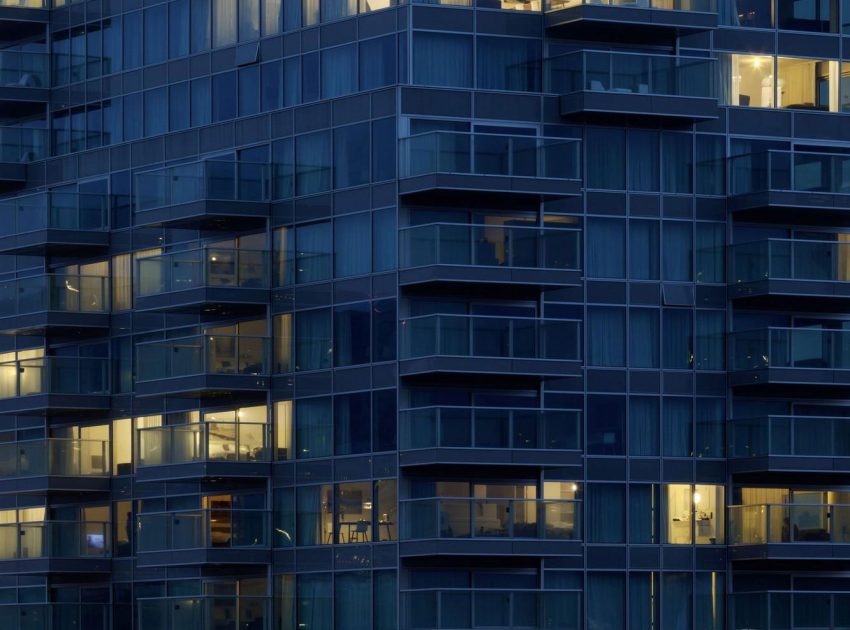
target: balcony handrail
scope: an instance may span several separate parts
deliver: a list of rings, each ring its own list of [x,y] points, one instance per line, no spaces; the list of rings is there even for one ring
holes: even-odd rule
[[[850,503],[846,504],[842,503],[793,503],[771,502],[756,502],[758,503],[735,504],[729,505],[727,509],[763,507],[775,508],[786,508],[790,507],[799,508],[832,508],[830,507],[850,508]]]
[[[45,475],[68,476],[110,476],[109,454],[111,449],[109,440],[103,440],[79,438],[68,438],[49,437],[0,443],[0,451],[7,447],[16,451],[14,458],[15,471],[8,475],[0,466],[0,478],[28,477],[35,477]],[[56,454],[49,444],[68,444],[72,447],[73,461],[70,470],[55,470],[55,460]],[[92,447],[89,454],[96,455],[98,450],[101,458],[100,470],[84,473],[82,462],[84,455],[84,448],[73,448],[77,445],[84,446],[88,445]],[[28,447],[38,447],[42,445],[46,455],[41,462],[35,461],[27,461],[25,466],[24,458],[29,459]],[[43,467],[37,464],[43,463]]]
[[[220,442],[235,445],[236,462],[244,462],[271,461],[271,427],[270,423],[234,421],[222,421],[212,420],[202,422],[137,428],[138,438],[136,442],[137,455],[136,460],[138,467],[148,467],[200,461],[215,461],[219,459],[212,456],[209,449],[211,436]],[[175,444],[172,440],[160,444],[165,455],[155,462],[147,463],[144,456],[144,438],[149,435],[153,436],[159,433],[173,437],[175,433],[202,434],[198,440],[191,443],[191,451],[187,453],[185,448]],[[259,448],[266,453],[263,459],[242,458],[241,446]],[[223,425],[234,428],[232,439],[212,436],[212,430]],[[250,440],[243,440],[243,432],[240,428],[250,430],[261,429],[261,439],[259,445]]]
[[[500,321],[516,320],[534,322],[545,323],[570,322],[579,323],[583,320],[577,319],[541,317],[531,317],[507,315],[508,316],[490,315],[466,314],[440,313],[434,313],[432,314],[420,315],[405,317],[400,320],[401,322],[421,320],[426,318],[443,317],[471,319],[486,319]]]
[[[581,138],[551,136],[497,133],[488,132],[445,130],[436,129],[403,136],[398,139],[401,141],[435,135],[463,136],[472,137],[499,138],[514,138],[526,140],[535,140],[539,142],[546,141],[554,141],[568,143],[581,143]]]
[[[617,51],[602,49],[583,48],[576,50],[570,51],[547,57],[544,61],[549,61],[565,57],[590,54],[605,54],[614,56],[633,57],[643,59],[651,59],[655,58],[666,59],[694,61],[701,61],[718,62],[717,58],[713,57],[696,55],[665,54],[657,53],[648,53],[625,51]],[[599,4],[595,0],[592,4]]]
[[[582,229],[574,226],[563,227],[552,225],[547,225],[543,226],[539,225],[520,225],[498,224],[476,223],[457,223],[442,221],[433,221],[426,223],[404,226],[398,228],[399,232],[414,230],[429,227],[461,227],[520,230],[543,232],[551,230],[558,232],[575,232],[581,234]]]
[[[780,238],[766,238],[762,239],[731,244],[728,247],[728,283],[733,284],[755,282],[767,279],[808,280],[822,282],[849,282],[850,277],[822,277],[824,269],[834,276],[839,276],[840,263],[838,259],[829,261],[829,268],[819,268],[816,263],[814,270],[798,270],[797,259],[799,247],[816,247],[834,254],[843,254],[841,247],[850,247],[850,242],[812,239]],[[752,271],[747,269],[747,260],[755,260]],[[785,271],[776,271],[777,264]],[[740,265],[738,258],[745,259]],[[782,257],[777,263],[776,256]],[[845,251],[850,254],[850,249]],[[780,251],[774,251],[779,247]]]
[[[90,275],[46,273],[36,275],[0,280],[0,316],[4,316],[45,311],[84,313],[108,313],[110,309],[110,293],[111,283],[108,277]],[[4,293],[7,288],[13,291],[12,299],[7,303]],[[27,288],[35,290],[37,295],[34,303],[32,293],[23,292]],[[67,293],[58,293],[58,289],[66,289]],[[4,308],[8,305],[13,307],[8,311]]]
[[[56,558],[75,558],[94,557],[107,558],[111,556],[111,522],[98,520],[44,520],[42,521],[25,521],[0,524],[0,534],[13,529],[17,531],[14,549],[8,549],[5,545],[3,550],[7,555],[4,559]],[[25,535],[28,531],[40,531],[42,540],[30,548],[27,544],[31,539],[27,539]],[[58,531],[61,528],[68,528],[75,534],[76,546],[68,548],[68,538]],[[32,550],[38,550],[38,555],[29,555]],[[61,544],[55,544],[57,535],[61,540]],[[89,537],[101,536],[96,542]],[[58,547],[61,553],[54,553]],[[93,549],[94,553],[89,552]]]
[[[681,0],[673,0],[672,4],[677,5],[672,7],[656,6],[661,0],[636,0],[627,3],[620,0],[544,0],[544,12],[556,11],[583,5],[588,5],[611,6],[618,8],[631,9],[649,9],[661,11],[685,11],[688,13],[706,13],[711,14],[716,13],[717,9],[714,0],[710,0],[708,10],[699,10],[691,8],[683,8]]]
[[[730,196],[755,193],[774,190],[832,195],[841,194],[850,194],[850,190],[845,190],[845,184],[850,189],[850,180],[845,182],[840,173],[828,172],[826,179],[820,172],[821,177],[807,182],[806,176],[813,176],[808,173],[798,173],[796,157],[820,159],[850,161],[850,154],[833,151],[804,151],[793,149],[766,149],[732,156],[727,157],[728,168],[729,192]],[[741,169],[736,165],[746,159],[753,163],[745,164],[741,176],[744,182],[736,186],[739,179],[736,171]],[[799,176],[803,177],[803,184],[809,183],[809,187],[800,185]]]
[[[174,549],[240,548],[255,547],[268,548],[270,544],[269,539],[269,527],[271,511],[265,508],[260,509],[240,508],[199,508],[201,509],[145,513],[136,515],[137,535],[137,552],[153,552]],[[234,533],[242,536],[246,533],[233,525],[232,519],[227,522],[225,532],[227,538],[222,544],[216,543],[213,530],[218,522],[215,517],[222,517],[226,514],[234,516],[260,517],[252,523],[260,526],[258,531],[247,531],[247,543],[239,544],[238,539],[234,545]],[[144,521],[153,521],[165,524],[164,529],[154,527],[152,535],[162,537],[148,541]],[[175,534],[175,527],[181,525],[181,519],[189,520],[193,528]],[[175,535],[180,539],[175,541]]]
[[[136,344],[137,373],[136,382],[152,381],[187,376],[206,374],[261,375],[268,375],[271,370],[271,338],[266,336],[207,333],[165,339],[140,342]],[[200,351],[200,355],[193,362],[192,371],[179,374],[168,374],[158,373],[152,377],[144,377],[138,369],[141,364],[140,352],[153,347],[196,349]],[[249,358],[260,358],[259,364],[255,361],[246,367],[244,372],[239,364],[232,366],[232,370],[223,371],[212,369],[211,360],[211,346],[216,339],[231,339],[234,345],[233,352],[228,355],[238,361],[242,358],[240,350],[247,343],[259,343],[262,356]],[[249,367],[260,367],[259,371],[248,370]],[[167,365],[158,367],[171,367]]]
[[[88,357],[43,356],[37,357],[0,362],[0,370],[14,370],[15,374],[14,385],[14,391],[7,395],[0,389],[0,399],[42,394],[64,394],[107,395],[110,390],[110,359],[100,357]],[[66,388],[54,388],[55,384],[52,365],[67,363],[76,364],[73,373],[75,377],[73,383],[75,387],[69,392]],[[82,387],[85,375],[82,366],[87,364],[99,367],[99,381],[92,383],[92,387]],[[22,379],[26,369],[41,369],[40,377],[37,383],[29,382],[26,391],[22,390]],[[102,387],[94,387],[99,382]],[[61,389],[65,391],[55,391]]]
[[[407,503],[441,501],[445,500],[447,501],[481,502],[486,503],[497,502],[536,504],[546,503],[559,504],[577,504],[582,503],[582,499],[565,499],[535,498],[482,497],[459,496],[449,495],[437,495],[424,497],[406,498],[399,499],[399,503]]]
[[[0,199],[0,208],[10,208],[11,211],[4,214],[4,219],[12,219],[11,224],[5,224],[0,227],[4,234],[23,234],[44,229],[59,229],[97,231],[108,231],[109,208],[111,200],[115,197],[107,194],[70,192],[52,190],[45,192],[14,196]],[[81,211],[99,212],[99,224],[95,227],[81,226]],[[24,214],[29,224],[33,222],[33,214],[45,214],[42,225],[21,227]],[[55,220],[69,212],[74,213],[70,225],[56,224]],[[91,200],[96,201],[97,208],[85,208],[81,206],[81,200]],[[75,203],[68,205],[57,204],[56,200],[71,200]]]

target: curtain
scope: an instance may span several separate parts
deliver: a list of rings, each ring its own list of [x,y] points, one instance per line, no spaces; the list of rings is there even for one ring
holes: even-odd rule
[[[725,457],[725,443],[724,434],[726,419],[725,398],[698,398],[696,408],[696,455],[704,457]]]
[[[666,132],[662,133],[662,191],[670,193],[692,193],[691,179],[693,155],[692,154],[692,136],[688,134]]]
[[[603,543],[625,543],[625,507],[624,484],[614,484],[592,483],[587,486],[586,498],[587,516],[587,530],[586,534],[588,542]]]
[[[455,87],[472,87],[473,70],[472,65],[473,54],[472,49],[472,40],[471,36],[431,32],[413,32],[413,83],[424,85]]]
[[[333,621],[334,599],[332,593],[332,574],[297,575],[297,601],[296,605],[297,627],[312,630],[333,630]]]
[[[692,628],[692,612],[691,573],[661,573],[662,587],[662,628]]]
[[[589,573],[587,581],[587,630],[625,630],[625,573]],[[677,626],[683,628],[688,626]]]
[[[370,350],[370,302],[365,302],[346,306],[336,307],[334,313],[333,354],[335,367],[341,367],[361,364],[369,362]]]
[[[331,275],[332,243],[331,228],[330,221],[298,227],[296,233],[296,283],[303,283],[329,279]]]
[[[398,582],[396,570],[383,570],[373,572],[373,600],[374,604],[373,615],[373,624],[374,630],[395,630],[397,626],[397,600]]]
[[[357,15],[357,0],[321,0],[321,21],[326,22],[336,20],[353,15]]]
[[[333,158],[334,188],[342,188],[356,186],[369,183],[370,170],[369,149],[369,123],[363,123],[338,128],[334,130],[334,153]],[[365,242],[360,245],[361,249],[369,246]]]
[[[314,133],[296,137],[296,195],[302,195],[326,191],[331,188],[331,136],[328,131]]]
[[[136,68],[142,65],[142,11],[133,12],[125,14],[123,20],[123,65],[124,69],[131,69]]]
[[[657,586],[654,587],[653,583],[656,574],[650,573],[631,573],[629,577],[629,630],[655,630],[657,623],[655,616],[656,604],[655,597]]]
[[[542,54],[539,40],[501,37],[479,37],[477,41],[478,48],[477,61],[477,72],[478,88],[483,89],[540,92],[540,61]]]
[[[629,367],[654,368],[659,368],[659,313],[657,309],[632,308],[629,312]]]
[[[658,398],[650,397],[630,397],[629,402],[629,423],[628,430],[630,449],[630,455],[637,456],[658,456],[659,423],[660,407]]]
[[[372,630],[372,596],[371,571],[359,571],[350,573],[337,573],[334,577],[334,592],[335,630]]]
[[[331,368],[331,314],[329,309],[318,310],[298,312],[296,318],[296,371],[300,371]]]
[[[240,42],[248,41],[260,38],[260,0],[239,0],[239,13],[238,34]],[[233,0],[229,0],[234,4]]]
[[[633,279],[651,280],[659,278],[659,257],[660,247],[659,222],[649,220],[630,220],[629,225],[629,276]]]
[[[190,26],[191,30],[190,37],[191,51],[194,53],[210,49],[210,11],[209,0],[191,0],[191,15]]]
[[[336,396],[334,400],[334,455],[346,455],[366,452],[370,451],[371,420],[370,397],[368,392]]]
[[[696,369],[709,370],[724,370],[725,336],[725,311],[719,311],[697,310],[696,315],[696,341],[695,364]]]
[[[215,48],[230,45],[236,43],[237,39],[237,28],[238,24],[237,13],[237,3],[233,0],[213,0],[213,32],[212,43]]]
[[[695,621],[693,630],[724,630],[726,617],[725,610],[726,595],[725,590],[725,574],[721,572],[699,572],[695,574],[694,593]]]
[[[295,433],[296,453],[298,458],[312,458],[332,455],[332,428],[333,423],[331,401],[329,397],[300,400],[296,402],[295,421]]]
[[[660,183],[659,176],[659,135],[657,131],[629,130],[629,189],[635,191],[643,191],[658,192]]]
[[[585,141],[586,151],[586,176],[587,188],[625,190],[625,158],[626,154],[625,131],[619,129],[587,128]]]
[[[651,484],[631,484],[629,488],[629,542],[633,544],[657,544],[658,523],[656,505],[656,490]]]
[[[331,98],[348,94],[357,91],[357,49],[355,43],[328,49],[321,51],[321,98]]]
[[[591,278],[615,278],[622,279],[625,275],[625,222],[618,219],[588,218],[586,226],[586,237],[587,241],[586,250],[586,275]]]
[[[625,310],[617,307],[589,307],[586,321],[588,354],[587,364],[591,366],[620,367],[625,365]]]
[[[725,238],[726,228],[725,224],[698,222],[696,228],[695,258],[696,262],[696,278],[697,282],[718,283],[725,283]]]
[[[692,311],[687,309],[668,309],[663,309],[663,367],[667,369],[690,369],[692,362],[692,345],[691,341],[692,333]]]
[[[392,84],[396,81],[396,53],[395,49],[396,39],[394,35],[361,41],[359,50],[360,84],[360,90],[369,90]]]
[[[669,281],[690,281],[692,277],[692,252],[693,246],[692,223],[679,221],[663,221],[663,279]]]
[[[692,398],[684,398],[664,397],[662,415],[662,429],[663,455],[670,457],[692,457]]]
[[[697,134],[696,139],[696,194],[725,195],[725,137],[720,135],[713,135]]]

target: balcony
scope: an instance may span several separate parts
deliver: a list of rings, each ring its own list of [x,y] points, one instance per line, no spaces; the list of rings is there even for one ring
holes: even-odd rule
[[[105,603],[24,603],[20,604],[0,604],[0,625],[8,630],[66,630],[70,628],[84,628],[88,630],[110,630],[110,622],[111,604]]]
[[[770,150],[764,152],[736,156],[728,158],[729,172],[729,194],[728,207],[731,211],[742,212],[751,217],[777,220],[784,223],[790,215],[775,212],[779,208],[799,212],[799,208],[818,210],[817,215],[809,215],[810,219],[816,217],[846,225],[850,224],[850,155],[827,153]]]
[[[49,99],[50,80],[48,71],[50,60],[49,53],[0,50],[0,115],[5,119],[23,118],[44,112]]]
[[[580,262],[581,230],[506,225],[434,223],[402,228],[399,232],[400,284],[405,286],[436,283],[473,283],[478,286],[487,283],[502,292],[506,284],[545,287],[579,286],[581,281]]]
[[[400,465],[418,465],[438,463],[476,464],[581,465],[581,430],[582,418],[580,410],[555,409],[517,409],[474,407],[424,407],[399,411]]]
[[[0,0],[0,41],[8,43],[23,41],[33,37],[44,36],[46,26],[49,22],[50,13],[48,0]]]
[[[136,174],[135,222],[137,226],[156,226],[193,229],[243,229],[264,225],[269,215],[269,207],[271,183],[269,165],[243,162],[207,160],[173,166]]]
[[[138,259],[135,289],[135,307],[137,311],[225,313],[230,314],[247,310],[264,310],[270,299],[270,252],[208,247]]]
[[[578,375],[581,369],[581,326],[578,320],[568,320],[444,314],[434,314],[403,319],[400,324],[400,374],[404,376],[444,373],[471,373],[501,375],[553,376]]]
[[[435,131],[400,139],[400,170],[399,193],[406,196],[414,196],[433,201],[449,198],[459,201],[466,198],[481,199],[482,195],[494,199],[521,197],[540,199],[579,196],[581,187],[580,164],[580,140],[571,138],[556,138]]]
[[[730,560],[793,559],[807,560],[850,559],[850,505],[774,504],[728,506]]]
[[[0,207],[4,220],[0,226],[0,254],[38,254],[53,253],[78,255],[85,249],[103,250],[109,246],[109,221],[110,197],[106,195],[57,192],[46,192],[11,198],[0,201]]]
[[[270,547],[268,529],[269,513],[261,510],[204,509],[200,510],[138,515],[136,538],[137,562],[139,566],[193,565],[202,564],[254,564],[270,562]]]
[[[44,521],[40,522],[10,523],[0,524],[0,573],[6,574],[59,572],[74,573],[110,572],[111,543],[110,538],[111,523],[92,521]]]
[[[718,72],[716,60],[711,58],[610,52],[604,51],[582,50],[557,56],[546,60],[547,92],[560,94],[560,112],[562,116],[592,113],[617,114],[661,117],[691,121],[710,120],[718,117]]]
[[[211,477],[241,478],[264,477],[269,475],[269,465],[271,458],[270,425],[259,423],[237,422],[206,422],[184,425],[164,426],[138,429],[136,477],[137,481],[196,480]]]
[[[581,554],[581,528],[580,501],[572,499],[506,499],[477,498],[434,498],[401,500],[400,504],[401,514],[401,534],[400,555],[407,556],[451,554],[529,554],[534,555]]]
[[[26,182],[27,172],[27,164],[48,158],[48,130],[40,128],[0,126],[0,189],[7,190],[18,188]]]
[[[277,627],[273,624],[272,613],[273,608],[271,598],[244,596],[228,596],[218,594],[214,596],[180,596],[157,598],[138,598],[135,605],[137,616],[136,621],[138,630],[184,630],[188,628],[207,629],[229,629],[237,627],[246,630],[272,630]]]
[[[815,328],[788,328],[773,327],[762,329],[731,333],[729,337],[729,357],[730,385],[740,387],[747,387],[768,385],[799,386],[816,390],[822,388],[847,388],[850,384],[850,330]]]
[[[41,493],[55,491],[81,492],[88,491],[109,491],[110,461],[109,441],[84,439],[47,438],[47,439],[0,443],[0,493]]]
[[[796,591],[764,591],[758,592],[730,593],[728,597],[729,605],[729,630],[749,630],[753,629],[766,630],[844,630],[850,626],[850,592]]]
[[[109,278],[90,276],[45,274],[0,282],[0,332],[7,334],[33,334],[39,332],[63,332],[77,334],[81,332],[101,331],[109,328],[110,298]]]
[[[581,630],[583,624],[581,591],[556,590],[539,590],[453,589],[429,589],[402,591],[400,603],[401,615],[401,628],[405,630],[435,630],[465,628],[517,628],[557,630]]]
[[[105,411],[110,408],[110,364],[108,359],[91,357],[69,357],[49,356],[0,362],[0,415],[33,413],[38,415],[68,412],[92,412]]]
[[[141,343],[136,345],[137,371],[135,392],[137,396],[159,396],[172,395],[195,396],[211,394],[224,394],[235,391],[264,393],[268,388],[271,362],[270,343],[269,338],[226,335],[197,335],[181,338]]]
[[[609,38],[619,35],[614,41],[649,42],[664,38],[714,29],[718,23],[717,4],[716,0],[544,0],[545,22],[548,31],[558,37],[568,37],[591,31],[601,36]]]

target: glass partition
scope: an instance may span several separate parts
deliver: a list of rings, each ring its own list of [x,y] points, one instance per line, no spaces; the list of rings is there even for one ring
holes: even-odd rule
[[[577,230],[486,224],[474,225],[444,223],[435,223],[402,228],[399,234],[400,268],[412,268],[429,265],[472,265],[479,266],[578,270],[580,266],[580,244],[581,232]]]
[[[88,630],[110,630],[111,604],[90,603],[40,603],[0,604],[0,624],[7,630],[64,630],[68,628],[84,628]]]
[[[586,5],[666,10],[702,12],[712,13],[717,11],[716,0],[544,0],[544,11],[553,11]]]
[[[835,593],[815,591],[800,591],[796,592],[784,591],[729,593],[730,630],[748,630],[756,628],[763,630],[844,630],[850,626],[850,592]]]
[[[49,54],[45,53],[2,50],[0,54],[0,85],[9,87],[32,88],[49,88],[48,70],[49,64]]]
[[[261,597],[216,595],[214,596],[193,596],[158,598],[140,598],[136,600],[137,626],[140,630],[185,630],[189,628],[220,629],[242,628],[256,630],[269,630],[272,626],[272,602],[270,598]]]
[[[850,457],[850,418],[807,416],[769,416],[767,417],[735,420],[729,424],[729,434],[730,456],[738,458],[774,456],[794,457]]]
[[[850,241],[829,241],[786,239],[770,239],[730,246],[729,283],[752,282],[767,279],[780,279],[825,281],[850,281]]]
[[[0,126],[0,162],[14,164],[24,164],[48,157],[48,133],[46,129]]]
[[[773,191],[831,193],[850,194],[850,155],[828,153],[798,152],[772,150],[763,152],[729,157],[729,184],[730,196]]]
[[[204,200],[264,202],[270,201],[270,166],[266,164],[244,162],[208,160],[173,166],[136,174],[136,212]]]
[[[818,504],[764,504],[729,506],[729,545],[758,545],[770,543],[822,543],[845,544],[850,543],[850,505]]]
[[[410,177],[437,173],[452,174],[487,175],[575,180],[580,178],[579,140],[571,138],[551,138],[532,136],[516,136],[440,131],[435,131],[400,139],[400,151],[401,177]]]
[[[270,359],[270,339],[261,337],[226,335],[199,335],[189,337],[141,343],[136,345],[137,355],[137,381],[148,381],[204,374],[237,375],[264,375],[269,373]]]
[[[0,524],[0,560],[35,558],[106,558],[110,556],[111,550],[110,536],[111,524],[106,522],[88,521],[84,522],[62,521],[46,521],[42,522],[8,523]]]
[[[59,476],[108,476],[110,473],[108,441],[86,439],[51,438],[43,440],[34,440],[0,443],[0,478],[28,477],[52,475]]]
[[[138,455],[137,462],[139,467],[210,461],[247,462],[267,462],[271,460],[271,452],[269,446],[269,425],[262,423],[240,422],[204,422],[192,424],[143,428],[138,430]]]
[[[401,358],[406,359],[437,355],[451,356],[566,360],[578,360],[580,356],[580,322],[576,320],[541,319],[437,314],[409,318],[402,321],[400,326]]]
[[[56,356],[0,362],[0,399],[40,394],[97,395],[109,394],[109,360],[100,358],[54,357]]]
[[[717,83],[718,73],[716,60],[711,58],[664,55],[654,55],[583,50],[556,56],[545,60],[548,93],[564,94],[582,91],[689,97],[718,98]]]
[[[0,317],[5,317],[47,311],[56,311],[70,313],[108,313],[110,309],[109,278],[94,276],[66,275],[46,274],[0,282]]]
[[[0,236],[7,236],[49,229],[63,230],[102,231],[108,229],[108,217],[111,198],[107,195],[58,192],[48,192],[0,200],[0,207],[4,220],[0,225]]]
[[[582,415],[580,410],[548,409],[518,409],[471,407],[424,407],[399,411],[400,449],[442,448],[494,448],[578,450],[582,449],[581,434]]]
[[[850,330],[836,329],[825,329],[817,327],[797,328],[772,328],[731,333],[729,337],[730,368],[734,371],[756,369],[771,367],[790,368],[850,369]]]
[[[165,513],[145,514],[139,515],[137,521],[137,551],[141,553],[182,549],[264,547],[268,547],[268,512],[262,510],[207,509],[201,510]]]
[[[270,253],[265,251],[219,248],[202,248],[137,259],[138,270],[135,289],[137,297],[142,297],[203,287],[220,288],[247,288],[268,289],[270,285]]]

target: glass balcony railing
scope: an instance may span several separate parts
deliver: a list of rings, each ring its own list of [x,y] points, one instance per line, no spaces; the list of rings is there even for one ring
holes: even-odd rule
[[[245,288],[268,289],[270,285],[270,259],[269,252],[262,251],[219,248],[201,248],[139,259],[136,281],[136,297],[143,297],[207,287],[212,288]]]
[[[48,155],[48,145],[49,135],[46,129],[4,126],[0,126],[0,163],[15,164],[24,164],[38,160],[45,159]]]
[[[580,143],[579,139],[499,135],[442,131],[435,131],[400,139],[400,167],[401,177],[411,177],[430,174],[450,174],[481,175],[578,180],[580,176]]]
[[[516,409],[473,407],[425,407],[399,411],[400,449],[412,449],[442,448],[521,449],[541,449],[578,450],[582,448],[581,437],[581,411],[561,409]]]
[[[48,0],[0,0],[0,8],[6,7],[21,8],[48,8]]]
[[[0,399],[12,398],[43,394],[72,395],[109,395],[109,377],[110,365],[108,359],[87,357],[60,357],[52,356],[4,362],[0,363]]]
[[[754,282],[769,279],[850,282],[850,242],[845,242],[786,239],[769,239],[730,246],[729,283]]]
[[[850,505],[788,504],[758,504],[732,506],[728,506],[729,526],[729,545],[755,545],[781,543],[850,543]]]
[[[401,358],[406,359],[434,356],[474,357],[559,360],[574,361],[580,359],[580,322],[576,320],[566,320],[442,314],[411,317],[402,321],[400,326]]]
[[[717,5],[716,0],[544,0],[544,11],[553,11],[585,5],[664,10],[713,13],[717,13]]]
[[[110,206],[110,199],[107,195],[55,192],[48,192],[0,200],[0,210],[4,218],[0,228],[0,237],[10,236],[48,229],[90,231],[104,231],[108,229],[108,217]]]
[[[402,629],[407,630],[428,630],[486,628],[514,628],[568,630],[580,630],[583,626],[581,591],[556,590],[503,590],[483,589],[429,589],[402,591],[400,602]]]
[[[60,438],[0,443],[0,479],[19,478],[43,476],[67,476],[71,477],[92,476],[106,476],[110,475],[109,454],[109,442],[103,440]]]
[[[110,630],[110,621],[111,603],[23,603],[21,604],[0,604],[0,626],[7,630],[66,630],[70,628],[84,628],[88,630]]]
[[[400,267],[404,269],[432,265],[465,265],[495,267],[577,270],[580,266],[580,242],[581,234],[579,230],[486,224],[472,225],[445,223],[435,223],[402,228],[399,235]]]
[[[5,317],[49,311],[55,311],[67,313],[110,313],[110,286],[108,278],[94,276],[62,275],[46,274],[0,282],[0,317]]]
[[[231,161],[207,160],[173,166],[136,174],[136,212],[142,212],[159,208],[205,200],[224,201],[268,202],[271,196],[270,189],[270,166],[266,164]]]
[[[850,330],[798,327],[800,328],[769,328],[731,333],[729,337],[729,348],[730,370],[735,371],[757,369],[772,367],[789,368],[850,369]]]
[[[831,193],[850,194],[850,155],[825,153],[770,150],[762,152],[736,156],[728,158],[729,170],[729,196],[774,191],[805,193]]]
[[[402,540],[443,538],[448,539],[487,538],[506,539],[516,538],[581,541],[580,512],[580,501],[574,500],[471,498],[428,498],[401,501]]]
[[[0,85],[8,87],[37,88],[50,88],[48,71],[50,58],[48,53],[14,51],[2,50],[0,54]]]
[[[734,420],[728,424],[730,458],[744,458],[774,456],[789,457],[850,457],[850,418],[832,417],[771,416],[759,418]]]
[[[111,526],[109,522],[89,521],[82,522],[74,521],[45,521],[43,522],[13,523],[0,524],[0,560],[51,558],[109,558],[111,551],[110,534]]]
[[[136,345],[137,365],[137,378],[139,382],[207,374],[230,375],[267,375],[270,371],[270,343],[268,338],[258,337],[226,335],[199,335],[181,338],[141,343]]]
[[[761,591],[763,592],[729,593],[729,630],[847,630],[850,626],[850,592]]]
[[[163,598],[140,598],[136,600],[137,628],[141,630],[185,630],[189,628],[232,630],[236,628],[247,630],[273,630],[272,615],[272,599],[264,597],[214,595],[216,596],[179,596]]]
[[[581,50],[552,57],[545,61],[548,93],[565,94],[583,91],[679,97],[717,98],[718,73],[716,60],[711,58],[610,52],[605,51]]]
[[[268,462],[271,458],[269,425],[262,423],[234,422],[206,422],[181,425],[141,428],[138,432],[138,467],[213,461],[240,462]]]
[[[141,552],[217,548],[225,548],[268,547],[268,512],[260,510],[221,510],[214,509],[138,515],[137,524],[137,551]]]

